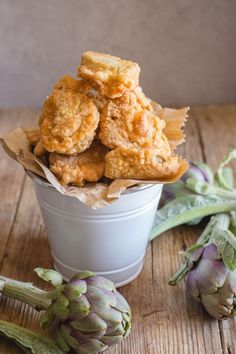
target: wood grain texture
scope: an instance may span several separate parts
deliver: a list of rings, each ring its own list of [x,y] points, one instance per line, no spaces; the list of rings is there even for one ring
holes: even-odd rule
[[[108,354],[230,354],[236,353],[235,319],[221,322],[212,319],[203,311],[201,307],[186,296],[186,291],[184,282],[177,287],[169,287],[168,282],[169,277],[174,273],[181,261],[179,252],[193,243],[199,234],[201,227],[195,227],[183,226],[167,232],[152,242],[148,248],[142,273],[133,283],[122,288],[121,291],[130,303],[133,316],[133,332],[122,344],[107,351]],[[24,177],[23,170],[1,150],[0,171],[0,217],[1,223],[0,246],[0,272],[5,275],[27,281],[31,281],[45,289],[45,284],[37,278],[33,271],[35,266],[52,267],[52,261],[47,240],[36,199],[30,180]],[[184,156],[191,160],[205,160],[215,168],[220,160],[226,155],[228,148],[236,145],[235,135],[236,129],[236,106],[226,106],[222,107],[193,107],[189,121],[186,127],[187,137],[186,143],[181,149]],[[1,319],[9,320],[40,332],[37,322],[39,315],[27,306],[11,300],[2,299],[0,303]],[[4,131],[8,131],[21,124],[25,126],[33,126],[37,115],[37,111],[21,110],[0,111],[0,134]],[[17,354],[22,352],[15,346],[0,337],[0,353],[9,354]]]

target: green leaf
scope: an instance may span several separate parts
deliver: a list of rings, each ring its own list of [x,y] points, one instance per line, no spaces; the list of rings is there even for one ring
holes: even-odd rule
[[[56,341],[58,345],[64,352],[68,352],[70,351],[70,347],[69,346],[64,339],[61,334],[58,328],[56,331],[55,337],[56,339]]]
[[[217,194],[218,188],[213,185],[209,183],[191,178],[188,178],[186,182],[187,187],[192,191],[198,194],[207,195],[212,195]]]
[[[232,271],[236,270],[236,240],[235,236],[231,231],[218,229],[215,233],[213,238],[212,239],[214,243],[217,247],[219,253],[225,265]]]
[[[52,339],[45,337],[39,335],[29,330],[6,321],[0,320],[0,334],[8,338],[13,341],[23,350],[27,353],[38,354],[64,354],[65,352],[60,349]]]
[[[61,321],[65,321],[68,317],[70,313],[70,309],[68,308],[69,304],[69,300],[63,295],[62,295],[54,302],[53,302],[52,306],[53,312]]]
[[[154,222],[150,237],[151,240],[165,231],[179,225],[187,223],[192,220],[200,217],[204,217],[209,215],[213,215],[219,213],[229,212],[236,209],[236,201],[223,198],[216,196],[188,195],[190,196],[180,197],[168,203],[162,208],[157,211]]]
[[[40,317],[39,322],[40,327],[44,329],[49,328],[55,317],[54,314],[52,306],[50,306],[45,312],[44,311]]]
[[[221,187],[226,189],[231,190],[233,189],[232,184],[232,173],[231,176],[231,181],[229,181],[229,170],[226,170],[225,167],[231,160],[236,158],[236,149],[233,149],[229,154],[222,162],[219,166],[219,167],[216,173],[216,178],[215,176],[216,181],[219,185]]]
[[[74,349],[78,349],[78,345],[79,345],[78,341],[72,336],[71,335],[71,330],[63,324],[61,324],[60,329],[60,333],[64,340],[69,346],[69,347]]]
[[[55,270],[49,269],[39,268],[35,268],[34,270],[40,278],[41,278],[47,282],[51,283],[54,287],[59,286],[63,284],[63,279],[60,273],[56,272]]]
[[[80,319],[78,320],[82,319],[88,315],[90,310],[90,305],[86,297],[87,296],[82,296],[76,301],[71,301],[70,304],[70,314],[73,318]]]
[[[222,170],[222,176],[229,189],[232,190],[234,187],[234,174],[232,168],[228,167],[223,167]]]

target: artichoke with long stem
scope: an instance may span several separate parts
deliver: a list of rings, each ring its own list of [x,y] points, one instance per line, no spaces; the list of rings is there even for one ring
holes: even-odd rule
[[[38,268],[35,270],[40,277],[54,286],[53,291],[44,291],[30,284],[17,281],[0,276],[0,292],[6,296],[23,301],[33,307],[38,311],[45,310],[40,319],[40,325],[44,328],[54,325],[55,339],[61,349],[65,352],[72,350],[76,353],[81,354],[93,354],[104,351],[109,347],[122,341],[129,334],[131,326],[131,313],[129,305],[122,295],[115,288],[114,283],[105,278],[88,271],[81,272],[72,278],[68,283],[64,283],[60,274],[53,270]]]
[[[230,230],[230,214],[219,214],[212,217],[195,245],[186,250],[184,253],[186,260],[179,269],[169,281],[169,285],[177,285],[182,279],[186,277],[187,291],[194,299],[201,303],[207,312],[214,318],[220,319],[234,316],[236,312],[236,237]]]

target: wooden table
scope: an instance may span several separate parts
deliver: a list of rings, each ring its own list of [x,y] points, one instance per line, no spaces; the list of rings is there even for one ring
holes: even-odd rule
[[[181,257],[178,252],[191,245],[199,234],[201,227],[195,227],[183,226],[167,232],[150,244],[146,255],[144,268],[139,278],[129,285],[120,289],[131,305],[133,316],[133,328],[131,336],[121,344],[106,352],[114,354],[191,354],[232,354],[236,353],[236,323],[233,319],[221,322],[210,318],[199,305],[186,296],[186,290],[184,282],[177,287],[168,286],[168,279],[175,271],[180,263]],[[47,239],[31,182],[25,175],[22,167],[12,160],[1,150],[0,169],[0,217],[1,221],[0,238],[0,274],[26,281],[33,281],[37,286],[45,287],[44,283],[38,279],[33,270],[36,266],[49,267],[53,266]],[[204,160],[215,168],[220,160],[226,155],[229,148],[236,145],[236,106],[209,107],[196,107],[192,109],[190,118],[186,127],[187,141],[182,149],[184,156],[191,160]],[[38,314],[27,306],[15,301],[2,299],[0,303],[0,318],[12,321],[34,330],[40,331],[37,324]],[[0,110],[0,133],[7,132],[18,126],[34,126],[39,112],[31,110]],[[17,347],[1,338],[0,343],[0,353],[8,354],[21,352]]]

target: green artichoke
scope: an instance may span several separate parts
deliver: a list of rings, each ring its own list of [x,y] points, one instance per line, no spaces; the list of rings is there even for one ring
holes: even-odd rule
[[[68,283],[64,283],[60,274],[52,270],[37,268],[36,271],[39,276],[50,283],[54,286],[54,290],[48,292],[44,292],[30,284],[18,282],[6,278],[0,277],[2,284],[2,294],[10,297],[19,299],[29,304],[38,310],[47,309],[42,315],[40,321],[40,325],[44,328],[48,327],[54,324],[56,341],[59,346],[64,352],[69,352],[72,348],[75,353],[82,354],[92,354],[104,351],[109,347],[122,341],[129,334],[131,326],[131,313],[129,305],[122,295],[115,288],[114,283],[105,278],[88,271],[81,272],[72,278]]]
[[[187,290],[192,297],[203,305],[207,312],[213,317],[218,319],[235,316],[236,308],[236,271],[230,271],[223,261],[216,247],[213,243],[199,249],[191,256],[194,261],[194,264],[192,269],[187,276]]]
[[[207,312],[213,317],[219,319],[235,316],[236,310],[236,238],[234,233],[230,230],[232,223],[232,219],[230,215],[225,213],[212,216],[196,244],[195,244],[184,252],[186,260],[179,269],[169,281],[169,285],[177,285],[182,279],[186,277],[187,291],[194,299],[201,303]]]

